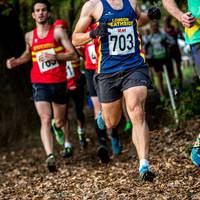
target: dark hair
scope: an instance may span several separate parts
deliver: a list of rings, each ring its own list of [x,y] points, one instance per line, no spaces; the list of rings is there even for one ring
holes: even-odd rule
[[[47,0],[34,0],[32,4],[32,12],[34,12],[34,8],[37,3],[41,3],[46,5],[48,13],[49,12],[51,12],[51,5],[49,1]]]

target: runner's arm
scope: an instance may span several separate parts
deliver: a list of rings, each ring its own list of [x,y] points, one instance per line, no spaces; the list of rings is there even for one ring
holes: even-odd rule
[[[58,41],[62,44],[65,49],[65,53],[60,53],[55,55],[55,59],[60,61],[64,61],[73,60],[77,58],[77,55],[75,50],[70,40],[69,39],[67,34],[65,30],[59,27],[57,27],[56,29],[55,27],[54,33],[56,41]]]
[[[139,7],[136,0],[132,0],[131,3],[132,6],[136,13],[138,20],[137,22],[138,26],[143,26],[147,24],[150,20],[156,19],[160,19],[161,16],[159,8],[155,7],[152,8],[148,10],[148,12],[142,12]],[[153,11],[152,13],[151,11],[151,15],[149,15],[149,11],[152,10],[150,11],[154,10]]]
[[[9,59],[7,59],[6,64],[7,68],[11,69],[22,64],[26,63],[31,60],[31,47],[30,43],[31,39],[30,40],[31,36],[31,32],[29,32],[25,34],[26,47],[25,51],[21,54],[21,56],[17,58],[13,57]]]
[[[72,42],[74,46],[84,45],[85,44],[91,41],[93,39],[90,36],[90,32],[86,32],[92,21],[92,12],[95,6],[95,4],[91,1],[87,1],[83,6],[79,19],[77,23],[74,31],[72,37]]]
[[[162,0],[163,5],[167,11],[179,21],[181,22],[184,27],[192,27],[192,26],[194,23],[196,19],[190,14],[192,13],[187,12],[185,13],[180,10],[177,5],[175,1],[173,0]]]
[[[138,26],[143,26],[147,24],[150,20],[148,16],[147,17],[147,13],[139,11],[138,15],[137,13],[138,17]]]

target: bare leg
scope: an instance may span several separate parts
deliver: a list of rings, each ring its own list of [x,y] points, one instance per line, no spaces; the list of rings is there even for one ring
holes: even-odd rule
[[[133,143],[135,144],[139,159],[148,159],[149,151],[149,133],[147,124],[145,120],[145,115],[144,106],[147,95],[147,91],[146,87],[142,86],[138,86],[140,87],[133,87],[126,90],[124,92],[125,102],[126,100],[127,111],[131,120],[132,124],[134,124],[133,128],[132,129],[132,135]]]
[[[121,118],[122,112],[122,100],[120,99],[113,102],[109,103],[104,103],[100,104],[102,105],[102,116],[107,128],[115,128],[118,124]]]
[[[92,96],[91,98],[94,108],[94,118],[96,119],[100,110],[101,110],[101,105],[99,101],[97,96]]]
[[[42,102],[38,101],[40,102],[35,102],[35,106],[38,114],[40,118],[41,123],[41,127],[40,131],[41,139],[47,156],[48,155],[52,153],[53,153],[53,137],[51,131],[51,125],[50,125],[52,113],[51,108],[51,104],[47,102],[41,101]]]

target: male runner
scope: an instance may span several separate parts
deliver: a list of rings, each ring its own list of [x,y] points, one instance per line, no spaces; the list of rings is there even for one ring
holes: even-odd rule
[[[139,173],[142,180],[148,181],[152,181],[155,175],[151,172],[148,160],[149,152],[149,133],[145,118],[144,106],[147,95],[147,88],[151,86],[147,66],[144,61],[144,56],[140,51],[140,42],[137,30],[137,18],[142,22],[152,19],[160,18],[160,11],[156,8],[152,8],[148,11],[148,15],[140,12],[136,0],[90,0],[85,3],[82,9],[81,14],[74,31],[73,36],[73,45],[80,45],[88,42],[95,38],[99,38],[99,50],[100,56],[98,68],[99,73],[95,78],[97,85],[98,96],[102,107],[102,118],[100,114],[97,121],[100,128],[105,128],[103,121],[105,121],[107,128],[115,128],[118,124],[120,120],[122,112],[122,96],[124,96],[126,103],[127,111],[131,120],[132,124],[134,124],[132,137],[137,150],[140,161]],[[89,32],[85,32],[94,18],[98,24],[96,29]]]
[[[64,143],[64,138],[63,133],[60,128],[65,124],[66,96],[66,73],[65,64],[66,60],[71,60],[76,58],[76,54],[70,41],[65,31],[60,28],[55,28],[48,23],[51,13],[51,4],[46,0],[35,0],[32,5],[32,16],[36,23],[36,28],[25,35],[26,44],[26,48],[23,54],[18,58],[11,58],[7,60],[7,67],[10,69],[27,62],[32,58],[33,66],[31,70],[31,79],[33,91],[33,98],[37,112],[40,118],[41,124],[41,128],[40,132],[43,145],[47,156],[46,163],[49,171],[56,171],[55,158],[53,151],[53,139],[51,131],[51,123],[52,113],[54,118],[53,125],[53,129],[57,134],[57,138],[61,145]]]

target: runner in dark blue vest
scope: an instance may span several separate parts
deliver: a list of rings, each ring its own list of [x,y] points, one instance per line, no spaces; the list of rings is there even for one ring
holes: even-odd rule
[[[100,129],[109,128],[113,128],[117,126],[121,118],[122,110],[122,97],[124,96],[126,103],[126,108],[133,126],[133,143],[135,144],[140,161],[139,172],[141,179],[148,181],[152,181],[155,175],[150,169],[150,166],[148,161],[149,151],[149,134],[148,127],[145,120],[145,115],[144,106],[147,95],[147,89],[152,86],[148,74],[148,69],[144,60],[144,56],[141,52],[141,46],[137,31],[137,23],[142,24],[147,22],[151,19],[160,18],[160,11],[156,8],[151,8],[148,12],[148,14],[140,12],[136,0],[90,0],[85,3],[82,9],[81,14],[74,31],[73,36],[73,42],[74,46],[83,44],[88,42],[95,38],[99,38],[99,44],[98,73],[95,77],[97,92],[102,107],[102,111],[98,117],[98,125]],[[102,145],[98,152],[99,157],[103,160],[108,154],[107,147]],[[88,32],[85,31],[94,19],[97,23],[97,28]]]

